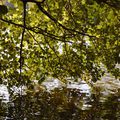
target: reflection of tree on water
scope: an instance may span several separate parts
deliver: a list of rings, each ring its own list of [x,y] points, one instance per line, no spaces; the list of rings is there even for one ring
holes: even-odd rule
[[[115,120],[119,119],[120,109],[119,101],[120,97],[119,88],[119,82],[114,80],[113,85],[111,80],[107,81],[107,82],[103,80],[99,81],[94,84],[95,92],[93,91],[94,95],[93,93],[92,96],[88,88],[84,82],[78,83],[80,82],[75,82],[67,84],[67,88],[59,85],[55,87],[52,85],[52,81],[48,82],[42,85],[46,85],[50,84],[52,88],[46,89],[42,86],[37,84],[30,85],[29,87],[23,95],[18,94],[19,92],[19,88],[14,87],[12,90],[9,100],[11,100],[7,103],[2,104],[4,103],[1,100],[0,113],[1,119],[12,120],[22,120],[26,119],[31,120],[102,120],[100,119],[107,120]],[[110,94],[106,96],[105,92],[111,93]],[[116,91],[118,91],[113,94],[112,95],[114,89]],[[104,87],[111,85],[112,85],[113,86],[111,87]],[[115,88],[112,90],[112,87]],[[104,90],[109,90],[107,91]],[[101,94],[98,93],[103,93]]]
[[[100,119],[107,120],[118,120],[120,116],[119,117],[120,111],[119,97],[117,96],[109,96],[109,98],[107,98],[103,103],[100,99],[100,96],[97,96],[97,97],[93,95],[92,98],[93,96],[94,101],[92,102],[92,106],[90,110],[90,111],[92,114],[92,116],[93,120],[102,120]]]
[[[31,91],[29,91],[26,95],[20,96],[14,96],[12,99],[12,103],[9,104],[8,115],[12,118],[15,120],[61,120],[102,120],[100,119],[107,120],[115,120],[119,119],[120,116],[119,115],[120,107],[118,99],[119,98],[118,96],[114,96],[110,97],[103,102],[100,102],[99,97],[97,97],[93,95],[91,97],[87,97],[86,94],[82,93],[76,89],[68,88],[57,88],[49,92],[42,90],[41,91],[36,93]],[[85,102],[89,107],[87,107],[84,109],[83,110],[83,106]],[[91,108],[90,106],[91,104]]]
[[[107,101],[104,103],[103,102],[104,106],[103,104],[104,113],[102,114],[104,114],[104,118],[107,119],[112,120],[116,120],[120,119],[120,111],[119,113],[120,109],[120,103],[119,105],[120,101],[119,102],[120,97],[118,100],[118,97],[114,96],[115,97],[109,97]],[[104,108],[109,108],[107,109]],[[111,101],[112,101],[112,102],[111,103]]]
[[[105,78],[101,80],[96,82],[96,83],[93,84],[93,88],[92,88],[94,93],[97,94],[99,94],[103,96],[115,95],[116,93],[117,96],[120,95],[120,81],[113,78],[112,80],[112,78],[106,79]]]

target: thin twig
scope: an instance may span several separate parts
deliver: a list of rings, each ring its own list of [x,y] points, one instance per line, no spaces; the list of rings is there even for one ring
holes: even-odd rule
[[[37,42],[37,43],[42,51],[45,52],[45,51],[41,46],[40,44],[35,38],[30,31],[27,31],[31,37],[32,37],[35,42]]]

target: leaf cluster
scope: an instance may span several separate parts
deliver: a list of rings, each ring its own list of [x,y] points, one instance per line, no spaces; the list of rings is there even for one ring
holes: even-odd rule
[[[4,14],[0,19],[1,28],[0,35],[0,78],[3,83],[7,79],[10,85],[18,85],[22,83],[25,84],[29,83],[31,80],[36,79],[42,82],[44,77],[52,76],[61,80],[64,80],[68,77],[73,77],[76,79],[80,78],[86,80],[86,81],[90,79],[95,82],[102,76],[104,75],[104,72],[109,72],[115,76],[116,78],[120,78],[120,71],[119,67],[120,59],[120,35],[119,37],[120,29],[120,11],[113,6],[113,4],[119,4],[119,1],[115,2],[111,1],[103,1],[99,3],[95,1],[89,0],[90,1],[84,0],[70,0],[58,0],[54,1],[46,0],[42,2],[37,1],[37,2],[31,0],[26,2],[26,16],[24,19],[24,12],[23,1],[19,1],[9,0],[14,5],[15,9],[9,9],[9,11],[5,5],[0,5],[0,14]],[[20,62],[22,67],[21,71],[22,73],[20,78]],[[22,48],[20,46],[22,37],[23,37]],[[24,35],[22,34],[23,28],[25,31]],[[20,55],[21,49],[22,51],[22,55]],[[21,77],[22,79],[21,83],[20,81]],[[104,4],[102,7],[101,3]],[[22,23],[25,22],[25,24]]]

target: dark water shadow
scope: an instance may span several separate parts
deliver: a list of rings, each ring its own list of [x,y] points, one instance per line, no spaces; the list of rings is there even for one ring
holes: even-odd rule
[[[36,92],[30,91],[23,95],[22,96],[18,94],[14,95],[11,96],[11,101],[7,103],[1,101],[0,99],[0,120],[120,120],[120,97],[116,95],[109,96],[108,98],[101,102],[100,97],[95,95],[87,96],[86,93],[81,93],[78,89],[66,88],[62,87],[64,88],[57,88],[53,90],[50,92],[48,92],[44,90],[40,90]]]

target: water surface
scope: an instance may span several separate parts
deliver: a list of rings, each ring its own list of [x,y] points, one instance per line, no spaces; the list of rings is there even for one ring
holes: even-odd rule
[[[65,86],[55,80],[54,82],[52,81],[48,81],[42,84],[48,89],[40,89],[37,91],[27,91],[26,94],[20,95],[19,90],[20,92],[20,88],[16,88],[16,87],[13,88],[16,92],[12,95],[9,94],[7,89],[6,86],[2,85],[0,87],[0,120],[120,120],[120,98],[119,94],[112,94],[108,96],[101,96],[98,94],[92,94],[90,88],[84,81],[80,82],[72,82],[68,84]]]

